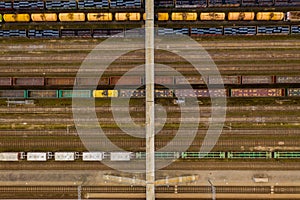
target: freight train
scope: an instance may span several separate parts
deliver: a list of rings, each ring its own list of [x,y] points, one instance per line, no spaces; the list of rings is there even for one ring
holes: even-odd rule
[[[300,88],[246,88],[224,89],[217,89],[215,88],[210,90],[206,89],[154,89],[155,98],[198,98],[221,97],[300,97]],[[0,90],[0,98],[15,99],[42,99],[65,98],[145,98],[145,89],[129,89],[109,90],[103,89],[105,90]]]
[[[36,13],[8,14],[8,13],[1,15],[0,13],[0,22],[12,23],[16,22],[20,23],[37,22],[86,22],[84,21],[93,22],[110,22],[115,21],[119,22],[134,21],[140,21],[145,20],[145,13],[135,12],[117,12],[113,13],[109,12],[85,13],[73,13],[67,12],[65,13]],[[283,21],[284,19],[288,21],[300,21],[300,11],[291,11],[286,13],[282,12],[229,12],[227,15],[223,12],[166,12],[160,12],[156,13],[156,20],[161,22],[172,21],[226,21],[224,20],[233,21],[255,21],[253,20],[262,21]]]
[[[113,86],[117,84],[126,86],[135,85],[145,85],[145,80],[144,76],[124,76],[121,80],[121,76],[111,76],[109,77],[101,77],[99,81],[98,78],[90,77],[23,77],[0,77],[0,86],[56,86],[83,86],[81,87],[93,86],[94,83],[98,82],[98,86]],[[275,76],[259,75],[222,75],[222,81],[224,85],[247,85],[256,84],[254,85],[263,84],[300,84],[300,76],[293,75],[289,76],[285,76],[279,75]],[[155,84],[167,85],[171,86],[174,85],[183,85],[187,83],[191,85],[216,85],[221,84],[221,80],[217,77],[213,75],[209,76],[193,76],[189,75],[184,77],[174,76],[155,76]]]
[[[188,35],[192,37],[210,36],[229,35],[272,35],[292,35],[300,33],[300,25],[269,25],[251,26],[253,25],[245,26],[246,25],[238,26],[213,26],[215,27],[199,26],[194,25],[191,27],[186,27],[187,25],[183,28],[159,28],[155,33],[156,35],[161,36],[167,36],[169,37],[181,35]],[[26,38],[24,37],[33,38],[42,38],[79,37],[90,38],[88,37],[97,38],[122,37],[134,38],[132,37],[141,37],[143,33],[142,29],[115,28],[111,28],[107,29],[106,28],[94,29],[89,28],[85,29],[68,29],[64,28],[60,29],[46,29],[42,30],[29,28],[27,29],[6,29],[0,30],[0,37],[15,37]],[[131,30],[130,32],[126,32],[127,30]]]
[[[40,162],[44,162],[49,160],[60,161],[74,161],[78,160],[85,161],[100,161],[104,160],[109,161],[120,161],[141,160],[145,160],[146,156],[146,152],[99,152],[95,151],[93,152],[0,152],[0,162],[3,161],[9,162],[27,160],[25,161]],[[188,159],[192,160],[207,159],[273,159],[300,159],[300,152],[155,152],[156,159],[174,159],[172,160],[181,159]]]
[[[16,0],[10,1],[6,0],[0,2],[0,9],[13,10],[71,10],[94,9],[106,9],[135,8],[144,8],[144,4],[145,0],[80,0],[39,0],[35,1],[31,0]],[[278,6],[283,7],[296,6],[300,4],[298,0],[155,0],[154,3],[155,7],[160,8],[193,8],[216,7],[261,7]]]

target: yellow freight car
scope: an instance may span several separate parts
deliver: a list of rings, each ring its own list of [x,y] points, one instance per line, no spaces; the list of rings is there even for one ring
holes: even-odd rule
[[[168,21],[169,19],[169,14],[167,13],[158,13],[157,15],[158,21]]]
[[[55,13],[37,13],[35,14],[31,14],[31,17],[32,21],[37,22],[46,22],[57,21],[57,14]]]
[[[141,20],[141,14],[139,13],[115,13],[115,20],[118,21],[137,21]]]
[[[88,13],[87,16],[88,21],[112,21],[113,15],[112,17],[112,13]]]
[[[29,22],[30,20],[30,15],[28,14],[4,14],[3,17],[4,21],[7,22]]]
[[[93,97],[98,98],[114,97],[118,97],[118,90],[93,90]]]
[[[172,22],[173,21],[193,21],[197,20],[197,13],[192,13],[194,12],[190,13],[185,12],[181,13],[173,12],[171,15]]]
[[[238,20],[245,20],[250,21],[255,19],[255,13],[253,12],[229,12],[228,15],[228,20],[231,20],[229,21],[233,20],[237,21]]]
[[[275,21],[279,21],[284,19],[284,13],[282,12],[258,12],[256,15],[256,19],[259,21],[268,21],[270,20]]]
[[[63,22],[80,22],[85,21],[85,14],[83,13],[59,13],[59,20]]]
[[[225,20],[225,13],[210,12],[208,13],[201,13],[200,16],[200,20],[210,20],[208,21],[217,20]]]

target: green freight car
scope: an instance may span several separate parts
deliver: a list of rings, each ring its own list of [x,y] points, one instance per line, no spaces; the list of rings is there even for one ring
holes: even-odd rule
[[[2,22],[3,21],[2,14],[0,14],[0,22]]]
[[[248,159],[265,158],[272,158],[272,153],[270,152],[228,152],[228,158],[231,158],[236,159],[234,158],[241,159]]]
[[[282,158],[291,159],[298,158],[299,160],[300,156],[300,152],[274,152],[274,158],[277,159],[277,158],[282,159]]]
[[[59,98],[89,98],[93,95],[91,95],[91,90],[59,90]]]
[[[182,152],[181,154],[181,158],[191,159],[206,158],[224,158],[226,157],[226,153],[224,152]]]

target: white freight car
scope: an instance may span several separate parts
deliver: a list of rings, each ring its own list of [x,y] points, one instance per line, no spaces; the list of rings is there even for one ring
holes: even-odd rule
[[[132,154],[132,152],[111,152],[110,155],[110,160],[113,161],[130,161]]]
[[[78,152],[55,152],[54,157],[55,157],[55,161],[73,161],[78,158]]]
[[[102,152],[83,152],[82,155],[82,160],[85,161],[101,161],[104,157],[104,153]]]
[[[27,155],[27,161],[47,161],[48,155],[48,153],[46,152],[28,152]]]
[[[18,161],[24,159],[25,153],[23,152],[1,152],[0,155],[0,161]]]

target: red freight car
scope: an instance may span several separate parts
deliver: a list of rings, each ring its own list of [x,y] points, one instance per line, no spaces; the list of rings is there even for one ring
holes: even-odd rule
[[[13,78],[13,85],[18,86],[44,86],[44,78],[42,77],[15,77],[17,78]]]
[[[116,85],[118,82],[118,85],[143,85],[143,77],[139,76],[112,76],[114,77],[110,77],[110,85]]]
[[[280,97],[285,95],[285,90],[281,88],[256,88],[248,89],[244,88],[242,89],[231,89],[231,97]]]
[[[62,86],[66,85],[71,86],[69,85],[74,85],[75,79],[74,77],[64,77],[62,78],[46,78],[46,85],[49,86]]]
[[[0,86],[11,86],[12,84],[12,78],[8,77],[0,77]]]
[[[109,85],[109,78],[107,77],[101,77],[99,81],[99,78],[91,77],[79,77],[77,78],[76,79],[76,85],[81,86],[91,86],[95,85],[95,84],[98,80],[98,85]]]

